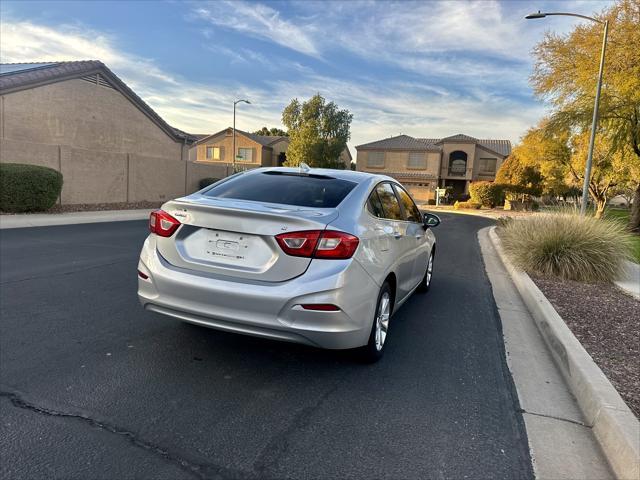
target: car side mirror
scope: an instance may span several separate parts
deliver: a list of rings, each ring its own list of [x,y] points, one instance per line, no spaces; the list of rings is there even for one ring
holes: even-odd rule
[[[425,229],[432,228],[438,226],[441,222],[440,218],[436,215],[431,213],[424,213],[423,216],[423,224],[425,228]]]

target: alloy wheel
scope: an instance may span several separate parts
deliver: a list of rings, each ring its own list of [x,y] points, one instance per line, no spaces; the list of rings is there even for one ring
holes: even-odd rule
[[[433,254],[430,254],[428,262],[427,270],[426,275],[426,286],[428,287],[430,284],[432,276],[433,270]]]

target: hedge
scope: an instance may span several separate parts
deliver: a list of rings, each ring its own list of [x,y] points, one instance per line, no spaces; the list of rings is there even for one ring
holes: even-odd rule
[[[490,182],[481,181],[470,184],[469,189],[472,202],[481,204],[483,206],[490,207],[492,208],[503,203],[504,201],[504,197],[503,186],[499,184]]]
[[[0,211],[15,213],[41,211],[46,211],[55,204],[60,194],[63,183],[63,177],[61,173],[50,168],[32,165],[9,163],[0,163]]]

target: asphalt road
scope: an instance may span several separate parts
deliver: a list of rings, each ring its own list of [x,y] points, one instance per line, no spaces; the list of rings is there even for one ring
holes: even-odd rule
[[[443,223],[436,231],[438,245],[433,286],[427,295],[416,294],[393,316],[385,358],[375,365],[360,365],[349,352],[334,352],[219,332],[193,326],[141,310],[136,297],[136,262],[141,244],[147,233],[144,221],[4,230],[0,231],[0,424],[0,479],[73,478],[140,479],[217,478],[330,478],[501,479],[532,478],[526,435],[512,382],[505,362],[500,323],[481,258],[475,232],[490,221],[473,216],[443,215]]]

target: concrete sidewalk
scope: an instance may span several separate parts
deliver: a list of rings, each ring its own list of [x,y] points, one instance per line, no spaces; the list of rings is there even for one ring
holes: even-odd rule
[[[139,220],[147,219],[152,209],[141,209],[139,210],[115,210],[105,211],[75,212],[55,214],[32,214],[0,215],[0,229],[5,229],[48,226],[91,223],[124,221]]]
[[[487,274],[491,284],[496,305],[501,318],[507,361],[518,394],[521,411],[525,422],[536,480],[570,480],[579,479],[602,480],[615,478],[593,432],[568,385],[557,366],[535,322],[489,238],[489,227],[478,231],[478,237]]]

